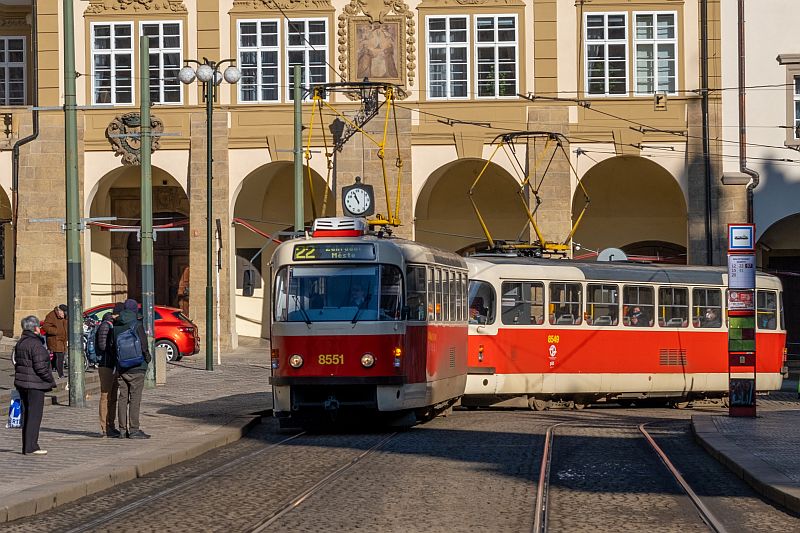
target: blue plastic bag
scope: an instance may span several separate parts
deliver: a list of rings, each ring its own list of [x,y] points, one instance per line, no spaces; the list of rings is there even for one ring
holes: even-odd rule
[[[22,424],[22,407],[21,400],[17,397],[11,399],[8,414],[8,421],[5,428],[21,428]]]

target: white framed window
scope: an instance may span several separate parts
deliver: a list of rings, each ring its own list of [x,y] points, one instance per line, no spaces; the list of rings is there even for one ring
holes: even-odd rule
[[[280,98],[280,24],[277,19],[264,19],[262,20],[239,20],[238,25],[238,67],[241,72],[242,76],[239,82],[239,102],[278,102]]]
[[[150,83],[150,95],[152,103],[169,104],[182,104],[182,92],[181,83],[178,78],[178,73],[182,65],[182,21],[166,21],[164,22],[141,22],[140,27],[140,34],[148,37],[149,43]]]
[[[634,17],[635,91],[636,95],[651,95],[655,92],[665,92],[669,94],[677,93],[677,52],[678,48],[677,33],[677,12],[635,12]]]
[[[627,33],[627,13],[588,13],[584,15],[585,69],[585,91],[587,95],[610,96],[624,96],[628,94]]]
[[[477,98],[491,98],[516,97],[518,89],[517,30],[517,15],[475,15],[475,22],[476,92]]]
[[[92,63],[92,104],[133,104],[133,25],[130,21],[120,23],[91,23],[92,41],[91,45]]]
[[[328,20],[324,18],[310,18],[308,19],[300,19],[286,20],[286,42],[288,75],[288,79],[286,98],[288,102],[293,100],[294,75],[293,70],[294,65],[301,65],[302,86],[306,87],[328,82],[328,68],[327,62],[328,52]]]
[[[26,70],[25,36],[0,37],[0,106],[26,105]]]
[[[427,42],[427,94],[429,99],[459,99],[468,97],[469,77],[469,45],[468,16],[428,16],[426,20]]]
[[[793,105],[794,103],[794,127],[792,135],[794,139],[800,139],[800,76],[794,76]]]

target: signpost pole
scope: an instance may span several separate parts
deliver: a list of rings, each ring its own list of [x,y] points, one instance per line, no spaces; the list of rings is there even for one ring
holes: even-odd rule
[[[730,224],[728,228],[729,243],[728,250],[728,337],[729,415],[740,417],[756,417],[756,319],[755,304],[756,288],[754,224]],[[752,378],[742,376],[752,371]]]

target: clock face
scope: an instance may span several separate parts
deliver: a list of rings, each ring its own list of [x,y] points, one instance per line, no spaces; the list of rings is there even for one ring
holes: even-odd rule
[[[349,189],[345,196],[344,201],[345,206],[349,212],[356,215],[360,215],[368,211],[371,205],[371,199],[368,193],[365,189],[358,187]]]

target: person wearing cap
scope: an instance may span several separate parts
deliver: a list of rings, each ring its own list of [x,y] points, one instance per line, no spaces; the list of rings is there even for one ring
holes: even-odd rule
[[[121,437],[121,433],[115,426],[117,403],[118,385],[117,361],[115,349],[113,342],[113,329],[114,321],[118,318],[124,307],[122,302],[118,302],[114,306],[112,311],[105,314],[96,332],[96,350],[99,360],[99,366],[98,370],[101,389],[99,407],[99,417],[101,437],[108,437],[117,438]]]
[[[117,418],[120,432],[124,431],[125,437],[133,439],[147,439],[151,436],[141,430],[139,416],[146,371],[151,360],[148,344],[148,340],[142,324],[138,317],[138,304],[134,299],[129,299],[124,302],[123,309],[114,323],[113,332],[113,337],[115,344],[122,333],[129,329],[133,328],[139,340],[144,361],[138,366],[125,369],[119,369],[119,396],[117,406]]]
[[[53,352],[53,365],[60,379],[64,377],[64,360],[67,349],[68,328],[67,319],[67,305],[61,304],[48,313],[41,324],[41,329],[46,336],[47,346],[50,351]]]

